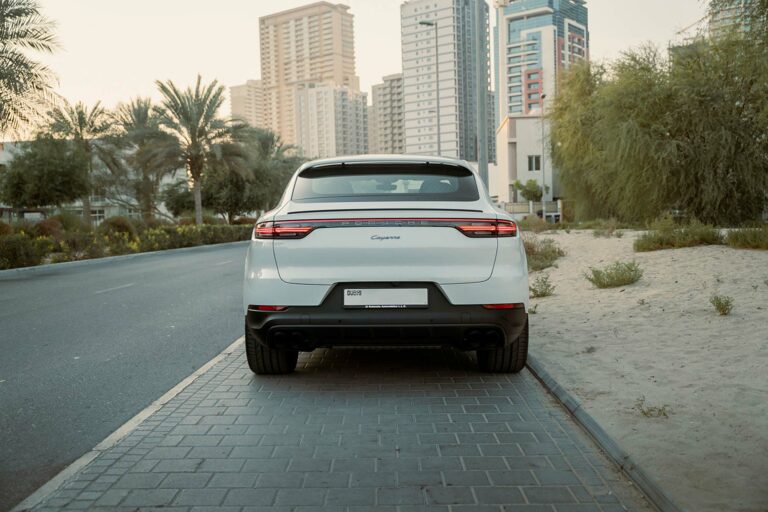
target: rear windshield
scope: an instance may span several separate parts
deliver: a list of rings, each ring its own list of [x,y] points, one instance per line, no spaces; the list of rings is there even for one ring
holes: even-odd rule
[[[306,169],[298,176],[292,197],[292,201],[303,202],[411,201],[476,201],[480,198],[474,175],[468,169],[458,166],[434,164],[359,165],[349,165]]]

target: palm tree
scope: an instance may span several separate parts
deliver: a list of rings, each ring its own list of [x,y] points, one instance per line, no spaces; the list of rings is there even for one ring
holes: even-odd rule
[[[155,82],[163,97],[162,103],[157,110],[159,115],[161,128],[173,136],[164,143],[157,145],[154,150],[156,161],[179,168],[184,167],[192,184],[195,207],[195,220],[198,225],[202,224],[202,206],[201,183],[205,171],[210,162],[217,160],[222,161],[232,168],[239,168],[243,166],[246,158],[242,145],[236,140],[239,124],[219,118],[218,113],[224,101],[224,87],[215,80],[206,86],[202,82],[202,78],[198,75],[195,86],[182,91],[171,81]]]
[[[88,191],[83,198],[83,218],[89,226],[91,222],[91,204],[90,200],[92,180],[94,148],[94,141],[99,138],[108,135],[111,129],[109,114],[98,101],[91,109],[79,101],[75,106],[65,101],[63,105],[57,107],[49,113],[50,121],[50,130],[54,134],[74,141],[86,155],[88,163]]]
[[[133,207],[137,206],[145,222],[150,221],[157,210],[156,200],[163,177],[175,171],[177,167],[159,164],[151,160],[151,151],[154,146],[167,143],[171,136],[160,130],[159,118],[149,98],[136,98],[125,104],[120,104],[110,117],[115,129],[115,134],[104,139],[95,148],[99,158],[109,170],[110,174],[102,177],[101,183],[108,192],[112,200]]]
[[[34,0],[0,0],[0,135],[17,132],[22,126],[36,120],[43,111],[41,106],[53,99],[52,88],[55,78],[52,72],[45,66],[29,58],[28,52],[52,53],[58,45],[52,32],[55,25],[40,14],[38,2]]]

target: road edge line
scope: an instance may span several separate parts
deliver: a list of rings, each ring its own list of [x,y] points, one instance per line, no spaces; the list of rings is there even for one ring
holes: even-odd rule
[[[61,487],[68,479],[90,463],[102,453],[114,446],[154,413],[185,389],[217,363],[237,349],[245,341],[242,335],[222,351],[134,416],[90,450],[70,464],[26,498],[12,508],[9,512],[23,512],[31,509],[38,505]]]
[[[662,512],[685,512],[667,494],[664,490],[597,422],[583,407],[581,403],[559,384],[554,378],[534,356],[528,354],[526,366],[531,373],[545,388],[560,403],[579,426],[595,441],[598,446],[643,493],[650,503]]]

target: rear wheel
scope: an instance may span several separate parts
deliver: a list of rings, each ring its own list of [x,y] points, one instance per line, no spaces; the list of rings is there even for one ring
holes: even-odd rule
[[[480,371],[490,373],[519,373],[525,366],[527,358],[529,330],[528,325],[528,320],[526,319],[525,326],[516,340],[512,343],[502,348],[490,350],[478,350],[477,353],[478,366]]]
[[[271,348],[258,342],[246,326],[245,345],[248,364],[250,368],[255,374],[266,375],[285,374],[292,373],[295,369],[297,365],[298,351],[290,350],[280,350]]]

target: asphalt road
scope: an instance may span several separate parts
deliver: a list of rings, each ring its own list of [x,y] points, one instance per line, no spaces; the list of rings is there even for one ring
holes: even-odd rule
[[[228,346],[243,333],[243,320],[241,306],[242,280],[246,243],[198,248],[190,251],[159,253],[74,268],[59,268],[46,273],[0,276],[0,511],[11,508],[161,395]]]

